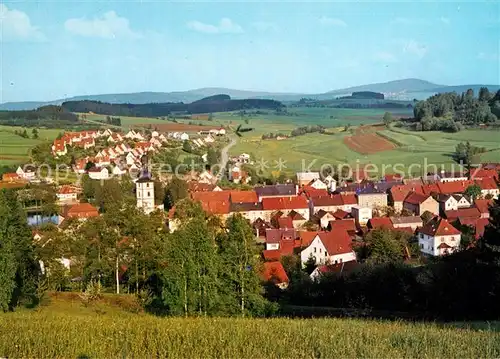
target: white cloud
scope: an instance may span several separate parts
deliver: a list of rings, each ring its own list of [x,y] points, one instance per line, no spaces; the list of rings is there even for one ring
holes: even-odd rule
[[[332,18],[325,16],[323,16],[319,18],[320,25],[329,26],[345,27],[348,25],[343,20],[336,18]]]
[[[130,27],[128,18],[120,17],[113,11],[108,11],[100,17],[96,17],[92,19],[78,18],[68,19],[65,23],[65,29],[70,32],[77,35],[87,37],[97,37],[107,39],[123,38],[134,39],[142,37],[139,33],[133,31]]]
[[[444,24],[448,25],[452,22],[451,21],[449,18],[445,17],[442,16],[440,19],[440,21]]]
[[[46,39],[43,33],[39,29],[38,27],[32,25],[29,16],[25,13],[21,11],[13,9],[8,9],[6,5],[0,3],[0,41],[21,40],[29,40],[42,41]]]
[[[496,53],[487,53],[482,52],[478,53],[477,57],[479,60],[492,61],[498,61],[499,59],[499,55]]]
[[[424,57],[428,50],[426,46],[417,42],[414,40],[410,40],[404,45],[403,52],[411,54],[416,56],[420,59]]]
[[[373,58],[375,61],[388,62],[396,62],[398,61],[395,55],[389,52],[381,51],[374,54]]]
[[[223,33],[243,33],[243,28],[239,24],[235,23],[229,18],[222,18],[217,25],[209,24],[198,21],[191,21],[187,23],[187,27],[195,31],[206,33],[214,34]]]
[[[279,30],[279,28],[275,23],[269,22],[253,22],[252,25],[257,31],[262,32],[275,31]]]

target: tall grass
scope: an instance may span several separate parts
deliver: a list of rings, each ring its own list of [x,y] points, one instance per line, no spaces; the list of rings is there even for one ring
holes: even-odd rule
[[[77,301],[69,303],[58,302],[32,311],[26,310],[0,315],[0,357],[44,358],[48,357],[137,358],[155,357],[182,358],[288,358],[419,357],[500,357],[500,335],[493,331],[477,331],[440,326],[433,324],[411,324],[407,323],[345,319],[317,319],[309,320],[287,319],[209,318],[160,318],[145,314],[136,314],[124,311],[108,304],[95,305],[85,307]]]

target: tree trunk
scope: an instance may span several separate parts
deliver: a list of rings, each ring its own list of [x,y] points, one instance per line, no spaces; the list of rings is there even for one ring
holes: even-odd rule
[[[116,287],[116,293],[119,294],[120,292],[119,272],[119,258],[117,253],[116,258],[115,269]]]
[[[138,266],[138,262],[136,258],[135,263],[135,268],[136,284],[135,282],[136,286],[136,294],[138,294],[139,290],[139,282],[138,273],[139,275]]]

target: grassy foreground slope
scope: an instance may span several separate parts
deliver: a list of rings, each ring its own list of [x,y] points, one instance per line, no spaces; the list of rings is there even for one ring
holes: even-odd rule
[[[128,312],[112,304],[98,304],[83,306],[77,298],[72,301],[54,301],[49,305],[33,310],[26,310],[0,315],[0,357],[18,357],[41,358],[45,357],[86,358],[144,357],[197,358],[286,358],[419,357],[500,357],[500,334],[492,331],[478,331],[426,324],[346,319],[314,319],[310,320],[288,319],[208,318],[162,318]]]

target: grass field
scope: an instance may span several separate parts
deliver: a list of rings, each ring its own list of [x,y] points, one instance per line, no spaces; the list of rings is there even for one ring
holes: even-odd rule
[[[273,166],[280,158],[286,162],[286,168],[282,170],[290,174],[304,169],[303,162],[307,165],[316,160],[311,168],[319,169],[322,164],[330,164],[335,167],[340,163],[346,163],[352,166],[367,164],[374,164],[380,169],[383,165],[387,166],[386,173],[392,173],[394,164],[399,164],[400,168],[404,168],[413,174],[420,174],[426,172],[415,166],[409,167],[413,164],[418,165],[435,164],[449,170],[453,165],[457,170],[459,166],[454,163],[452,155],[457,144],[463,141],[469,141],[474,145],[487,148],[488,152],[481,155],[481,161],[486,162],[500,162],[500,131],[488,130],[464,130],[457,133],[447,133],[434,131],[426,132],[414,132],[391,126],[391,128],[379,130],[380,134],[397,145],[395,149],[368,154],[361,154],[351,149],[344,143],[344,139],[353,135],[354,130],[346,132],[342,131],[328,135],[310,134],[281,141],[271,140],[262,141],[259,136],[259,131],[251,132],[244,136],[237,145],[231,148],[231,154],[250,153],[256,160],[265,159],[270,166],[269,171],[276,170]],[[366,142],[365,146],[369,148],[371,144]]]
[[[0,126],[0,165],[11,165],[20,164],[27,161],[29,158],[29,150],[36,145],[47,141],[51,141],[56,138],[58,134],[65,130],[59,129],[39,129],[39,139],[23,138],[14,134],[14,131],[21,131],[24,129],[20,127]],[[28,134],[31,138],[31,129],[27,129]]]
[[[84,306],[75,294],[73,300],[53,299],[50,305],[31,310],[20,310],[14,313],[0,314],[0,357],[46,358],[144,358],[148,357],[175,358],[350,358],[360,357],[381,358],[450,358],[454,357],[471,358],[491,358],[500,356],[500,334],[492,329],[478,330],[426,323],[410,324],[412,323],[346,319],[289,319],[283,318],[267,319],[229,318],[162,318],[144,314],[138,314],[122,309],[123,303],[130,299],[121,300],[122,305],[100,303]]]

